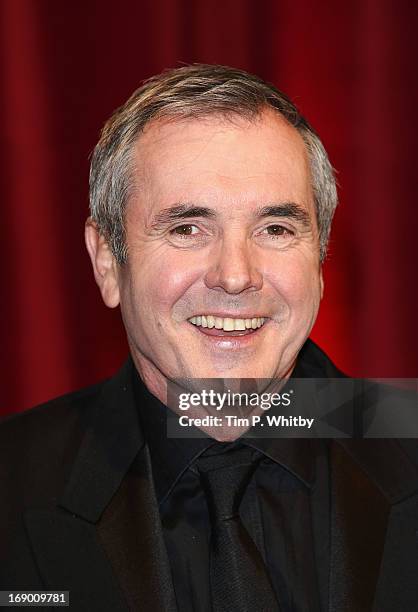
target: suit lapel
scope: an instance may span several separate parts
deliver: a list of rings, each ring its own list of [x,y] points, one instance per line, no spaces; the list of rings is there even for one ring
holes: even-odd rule
[[[391,612],[395,610],[417,610],[418,597],[418,495],[415,495],[392,507],[389,519],[386,543],[376,595],[373,612]]]
[[[161,612],[174,612],[176,607],[170,569],[162,534],[159,512],[151,479],[150,460],[147,447],[140,455],[124,480],[119,490],[107,508],[98,526],[99,537],[108,557],[111,561],[129,604],[130,610],[151,610]]]
[[[414,538],[418,519],[405,513],[402,500],[415,500],[412,505],[417,506],[418,473],[416,468],[395,440],[340,440],[331,443],[331,531],[330,612],[406,609],[412,609],[406,605],[407,597],[411,598],[411,586],[414,591],[415,603],[418,596],[418,588],[412,586],[416,581],[410,581],[406,590],[398,589],[396,576],[402,574],[408,566],[416,569],[418,565],[418,554],[415,547],[414,555],[407,561],[400,557],[412,547],[399,543],[404,551],[394,555],[395,536],[387,537],[391,532],[398,533],[401,525],[405,540]],[[390,594],[394,597],[391,607],[386,605]]]
[[[118,612],[126,612],[128,609],[126,601],[114,575],[111,565],[104,555],[98,540],[95,526],[71,514],[54,510],[34,510],[26,511],[24,518],[30,541],[45,588],[53,590],[69,590],[70,605],[79,611],[100,610],[110,610]]]
[[[156,612],[175,611],[175,599],[154,490],[148,453],[140,429],[131,384],[132,364],[129,360],[118,374],[104,385],[98,403],[93,407],[94,415],[75,459],[62,495],[55,508],[28,510],[25,517],[26,526],[42,577],[47,586],[70,590],[70,601],[78,605],[77,609],[98,609],[125,610],[152,609]]]
[[[330,442],[331,510],[330,530],[331,534],[329,588],[329,611],[334,612],[392,612],[396,610],[417,610],[418,591],[418,447],[416,439],[367,439],[340,439]],[[334,378],[344,377],[321,350],[312,342],[308,340],[300,352],[299,364],[302,369],[301,377]],[[365,399],[363,386],[351,412],[346,408],[353,417],[353,433],[357,432],[357,424],[361,433],[367,425],[364,412],[370,405],[370,398]]]

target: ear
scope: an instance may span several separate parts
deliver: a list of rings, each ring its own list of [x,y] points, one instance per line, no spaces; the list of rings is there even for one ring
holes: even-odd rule
[[[85,239],[87,250],[90,256],[91,261],[96,282],[99,287],[104,302],[110,309],[119,306],[120,296],[118,278],[118,266],[113,254],[103,235],[99,233],[96,223],[89,217],[86,222],[85,227]]]
[[[324,282],[322,266],[321,265],[320,272],[320,296],[321,300],[322,300],[324,292]]]

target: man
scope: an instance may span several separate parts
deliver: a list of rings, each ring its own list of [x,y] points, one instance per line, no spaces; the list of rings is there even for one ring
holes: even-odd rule
[[[196,65],[166,72],[146,82],[107,122],[93,156],[91,172],[91,215],[86,224],[86,243],[99,289],[107,307],[120,307],[130,347],[130,359],[112,380],[58,399],[2,424],[1,588],[9,590],[69,590],[73,610],[266,610],[416,610],[418,603],[417,571],[418,477],[416,445],[392,441],[252,436],[250,425],[193,426],[190,438],[167,436],[167,417],[181,411],[168,402],[172,385],[196,392],[198,380],[257,381],[257,391],[265,392],[277,380],[282,393],[296,379],[335,379],[343,377],[322,351],[308,339],[323,295],[322,266],[337,198],[333,171],[319,138],[289,100],[269,84],[242,71],[219,66]]]

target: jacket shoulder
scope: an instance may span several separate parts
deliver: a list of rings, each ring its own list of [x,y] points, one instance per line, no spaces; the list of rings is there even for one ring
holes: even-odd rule
[[[38,434],[45,435],[50,428],[60,427],[65,428],[69,421],[76,416],[86,415],[94,406],[103,386],[106,381],[104,381],[85,388],[68,393],[38,405],[19,413],[6,416],[0,420],[0,441],[6,444],[9,437],[13,437],[15,444],[17,441],[16,436],[23,441],[30,442],[31,439]],[[4,448],[2,444],[0,448]]]
[[[99,399],[104,382],[64,395],[37,406],[21,413],[4,418],[0,424],[0,480],[9,492],[9,499],[14,498],[18,504],[24,504],[59,495],[59,487],[70,469],[72,462],[86,432],[93,421],[99,404]]]

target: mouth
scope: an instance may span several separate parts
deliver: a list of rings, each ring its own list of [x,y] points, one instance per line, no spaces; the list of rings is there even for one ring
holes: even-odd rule
[[[194,316],[188,319],[189,323],[194,326],[196,330],[206,336],[216,338],[239,337],[243,338],[258,335],[261,329],[265,326],[269,319],[266,317],[259,317],[255,316],[251,317],[239,318],[222,317],[209,314]]]

